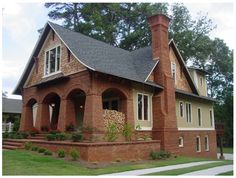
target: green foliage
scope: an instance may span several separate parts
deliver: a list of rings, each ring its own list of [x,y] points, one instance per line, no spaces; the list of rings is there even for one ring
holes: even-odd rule
[[[67,135],[64,133],[57,133],[56,136],[56,140],[61,141],[62,141],[67,139]]]
[[[27,138],[29,134],[25,132],[11,132],[6,134],[3,136],[7,136],[7,138],[16,139],[26,139]]]
[[[30,150],[32,146],[32,143],[30,142],[26,142],[24,145],[25,150]]]
[[[51,141],[57,140],[55,139],[57,138],[56,134],[47,134],[46,136],[46,140]]]
[[[105,137],[108,142],[114,142],[118,137],[118,129],[116,124],[114,123],[109,123],[107,127],[105,128],[107,129],[106,132],[106,136]]]
[[[23,139],[24,139],[28,138],[29,134],[26,132],[18,132],[19,136],[20,134]]]
[[[83,140],[83,134],[81,133],[73,133],[71,137],[72,141],[75,142],[79,142]]]
[[[38,151],[38,153],[43,153],[47,150],[44,148],[39,148]]]
[[[44,155],[52,155],[52,152],[48,150],[45,150],[44,153]]]
[[[133,130],[133,126],[131,124],[127,123],[124,125],[123,133],[122,131],[122,133],[124,137],[125,137],[127,141],[131,141],[131,138],[134,131]]]
[[[167,152],[162,150],[157,152],[153,151],[150,153],[150,156],[153,160],[166,159],[170,157],[171,157],[171,153],[169,152]]]
[[[2,138],[8,138],[9,137],[9,133],[7,132],[3,133],[2,134]]]
[[[18,131],[20,127],[20,118],[17,118],[14,123],[13,127],[13,131],[18,132]]]
[[[48,133],[53,134],[57,134],[61,132],[62,131],[57,130],[53,130]]]
[[[80,158],[80,152],[75,149],[71,149],[73,150],[70,150],[70,155],[73,161],[75,161]]]
[[[75,125],[72,123],[70,123],[70,124],[66,126],[66,131],[72,132],[75,131]]]
[[[60,158],[64,158],[65,156],[65,152],[62,148],[61,150],[58,150],[58,157]]]
[[[35,146],[32,146],[31,149],[33,151],[38,151],[39,147]]]

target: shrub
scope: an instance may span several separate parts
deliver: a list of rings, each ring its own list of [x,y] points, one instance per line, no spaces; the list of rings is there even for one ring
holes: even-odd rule
[[[44,148],[39,148],[38,151],[39,153],[43,153],[47,150]]]
[[[56,134],[47,134],[46,136],[46,140],[51,141],[56,140],[57,137]]]
[[[150,154],[150,156],[153,160],[160,159],[166,159],[170,157],[172,155],[170,154],[172,153],[168,152],[162,150],[157,152],[152,151]]]
[[[73,161],[76,161],[80,156],[80,152],[74,149],[73,148],[70,152],[70,156],[71,156]]]
[[[123,132],[122,133],[124,137],[125,137],[127,141],[131,141],[131,138],[133,133],[133,129],[131,124],[126,123],[124,126]]]
[[[66,126],[66,131],[71,131],[71,132],[75,131],[75,125],[72,123],[70,123],[70,124]]]
[[[56,136],[56,140],[63,141],[61,140],[66,140],[67,139],[67,135],[64,133],[57,133]]]
[[[81,133],[73,133],[71,137],[71,138],[74,142],[78,142],[83,140],[83,134]]]
[[[53,130],[48,133],[52,134],[56,134],[62,132],[58,130]]]
[[[30,132],[30,135],[33,136],[34,136],[39,133],[38,128],[37,130],[34,126]]]
[[[58,150],[58,157],[60,158],[64,158],[65,156],[65,152],[62,148],[61,150]]]
[[[41,131],[43,131],[48,132],[49,130],[48,126],[41,126]]]
[[[32,146],[31,150],[34,151],[38,151],[39,148],[36,146]]]
[[[9,133],[7,132],[3,133],[2,134],[2,138],[8,138],[9,137]]]
[[[118,129],[116,124],[114,123],[109,123],[107,127],[106,135],[106,139],[108,142],[112,142],[116,140],[118,137]]]
[[[28,138],[29,134],[26,132],[19,132],[19,136],[20,134],[23,139],[24,139]]]
[[[25,150],[30,150],[31,146],[32,148],[32,143],[30,142],[26,142],[24,145]]]
[[[19,130],[20,126],[20,118],[18,118],[14,123],[13,127],[13,131],[17,132]]]
[[[45,150],[44,153],[44,155],[52,155],[52,152],[48,150]]]

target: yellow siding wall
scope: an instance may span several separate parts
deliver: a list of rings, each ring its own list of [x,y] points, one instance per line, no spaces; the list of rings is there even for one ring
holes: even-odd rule
[[[212,103],[208,102],[204,102],[191,99],[189,99],[182,97],[176,97],[176,108],[177,124],[178,128],[214,128],[214,122],[213,120],[213,124],[211,127],[210,114],[210,110],[212,110],[213,112],[213,107]],[[186,102],[191,103],[192,107],[192,122],[190,123],[188,123],[186,117],[186,113],[185,104]],[[180,101],[183,101],[184,103],[184,118],[180,117]],[[202,125],[200,126],[199,127],[198,120],[198,108],[201,108],[202,118]],[[213,119],[214,121],[214,117],[213,115]],[[214,111],[213,113],[214,116]]]

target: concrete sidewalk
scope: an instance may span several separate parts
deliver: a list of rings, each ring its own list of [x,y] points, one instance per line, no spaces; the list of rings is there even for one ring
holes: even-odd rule
[[[228,172],[233,170],[233,165],[227,165],[223,166],[220,166],[212,168],[201,170],[188,173],[180,175],[181,176],[193,176],[197,175],[195,176],[202,175],[211,175],[209,176],[219,175],[217,174]]]
[[[233,154],[225,153],[224,154],[225,160],[233,160]],[[220,157],[220,153],[217,153],[217,157],[219,158]]]
[[[174,165],[160,167],[145,169],[129,171],[117,173],[107,174],[101,176],[105,176],[135,176],[149,174],[159,172],[171,170],[178,169],[187,168],[189,167],[202,165],[207,164],[219,162],[221,161],[200,161],[202,162],[197,162],[189,163]]]

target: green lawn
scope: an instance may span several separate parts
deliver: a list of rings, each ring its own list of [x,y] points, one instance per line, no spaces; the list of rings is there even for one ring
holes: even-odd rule
[[[229,147],[224,147],[223,150],[224,153],[233,153],[233,148]],[[220,152],[220,148],[218,146],[217,150],[219,154]]]
[[[185,168],[172,170],[170,171],[165,171],[149,174],[150,175],[179,175],[195,171],[206,169],[214,167],[219,166],[230,164],[233,164],[233,161],[223,161],[221,162],[215,163],[211,163],[209,164],[196,166]]]
[[[233,175],[233,171],[228,171],[230,172],[221,173],[223,174],[218,174],[219,176],[223,176],[221,175],[225,176],[229,175],[229,176]]]
[[[115,172],[119,172],[138,169],[143,169],[147,168],[164,166],[192,162],[208,160],[206,159],[200,158],[182,157],[174,158],[170,160],[160,161],[151,161],[143,163],[138,163],[119,165],[111,165],[104,168],[88,168],[82,165],[78,162],[72,162],[63,160],[49,156],[46,156],[38,154],[33,154],[32,152],[23,150],[11,151],[3,150],[3,175],[95,175],[106,174]]]

